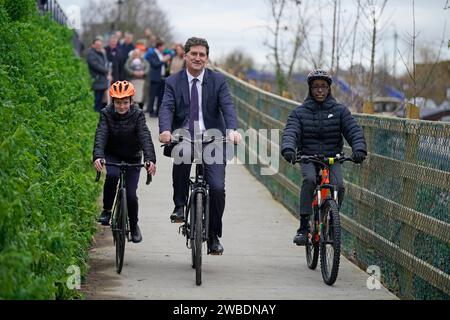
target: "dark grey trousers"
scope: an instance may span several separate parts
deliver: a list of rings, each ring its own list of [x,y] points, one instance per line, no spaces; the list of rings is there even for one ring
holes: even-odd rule
[[[313,196],[316,185],[316,177],[319,170],[314,163],[301,163],[301,172],[303,177],[303,181],[300,194],[300,207],[299,211],[300,215],[304,215],[309,216],[312,212],[312,206]],[[336,163],[331,167],[330,172],[330,183],[338,187],[338,197],[339,207],[342,202],[344,197],[345,191],[343,180],[342,172],[340,163]]]

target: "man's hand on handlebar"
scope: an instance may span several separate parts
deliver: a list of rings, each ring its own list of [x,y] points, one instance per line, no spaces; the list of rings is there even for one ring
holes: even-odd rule
[[[237,131],[233,131],[231,129],[228,135],[229,141],[234,144],[238,144],[242,141],[242,137],[240,133]]]
[[[159,135],[159,139],[161,143],[167,144],[171,142],[171,132],[169,131],[165,131],[163,132]]]

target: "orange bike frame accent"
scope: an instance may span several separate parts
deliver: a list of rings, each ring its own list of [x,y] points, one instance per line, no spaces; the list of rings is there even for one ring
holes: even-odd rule
[[[321,185],[330,183],[329,176],[329,169],[322,169],[322,174]],[[326,199],[329,193],[329,189],[322,189],[321,192],[321,199]],[[317,193],[313,200],[313,206],[318,206],[318,200]]]

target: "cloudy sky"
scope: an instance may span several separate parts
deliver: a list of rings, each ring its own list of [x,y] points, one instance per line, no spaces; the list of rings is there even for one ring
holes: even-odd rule
[[[264,41],[268,38],[267,26],[270,20],[269,7],[267,0],[229,0],[225,1],[207,0],[158,0],[159,5],[166,13],[172,27],[176,41],[184,42],[189,36],[199,36],[207,39],[211,48],[211,60],[218,59],[237,48],[244,50],[247,54],[252,56],[256,63],[261,67],[268,64],[268,48],[263,45]],[[416,45],[431,48],[436,54],[444,37],[445,43],[440,52],[441,59],[450,59],[450,48],[447,48],[447,42],[450,37],[450,9],[444,10],[445,5],[450,6],[450,1],[444,0],[415,0],[416,20],[416,29],[419,33]],[[399,35],[398,46],[406,61],[410,52],[408,48],[407,41],[412,33],[412,0],[389,0],[381,21],[382,30],[379,55],[380,60],[385,52],[390,64],[394,57],[394,29]],[[355,0],[342,0],[342,26],[354,19],[356,11]],[[330,5],[322,10],[323,19],[325,24],[325,38],[330,44],[332,23],[333,7]],[[59,0],[63,8],[75,5],[83,6],[90,0]],[[359,27],[358,36],[369,32],[367,27]],[[398,54],[397,65],[402,69],[402,63]],[[318,1],[309,0],[310,5],[315,6]],[[326,44],[326,50],[331,52],[331,46]],[[368,59],[368,52],[360,59]],[[312,39],[319,37],[312,32]],[[326,0],[321,0],[321,3],[330,3]]]

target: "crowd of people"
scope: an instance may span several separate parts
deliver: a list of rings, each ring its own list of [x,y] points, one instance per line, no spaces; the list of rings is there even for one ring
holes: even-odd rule
[[[153,35],[152,31],[148,27],[144,32],[144,38],[134,41],[134,33],[117,31],[109,35],[105,46],[105,39],[101,36],[95,37],[87,54],[87,61],[92,80],[92,88],[94,95],[94,110],[98,112],[111,102],[106,92],[112,83],[125,80],[131,81],[135,87],[134,101],[142,110],[146,105],[146,111],[152,117],[157,117],[164,93],[165,79],[185,67],[184,58],[184,46],[180,43],[166,44],[164,40]]]

